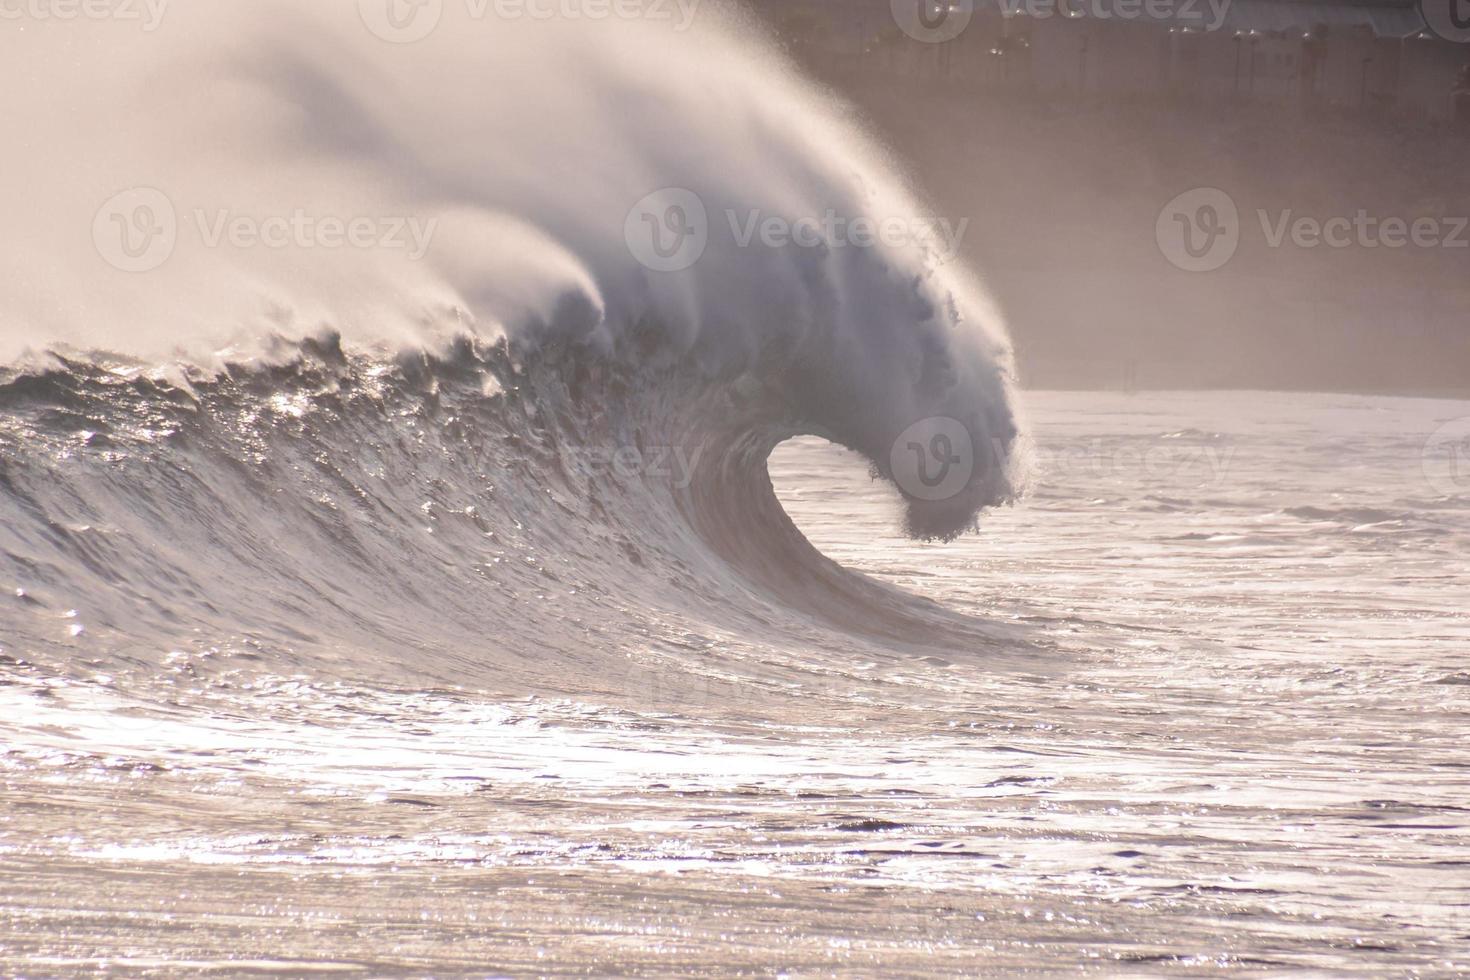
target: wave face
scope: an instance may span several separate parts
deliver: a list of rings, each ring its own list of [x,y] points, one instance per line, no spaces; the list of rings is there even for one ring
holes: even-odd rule
[[[449,3],[426,36],[395,44],[365,4],[307,11],[263,2],[232,10],[171,8],[156,30],[118,41],[122,23],[43,24],[1,39],[5,129],[34,135],[19,159],[0,256],[15,272],[0,289],[0,349],[14,366],[3,375],[0,565],[37,610],[80,593],[95,598],[86,629],[124,639],[202,633],[319,650],[418,649],[435,677],[487,670],[483,648],[559,651],[566,669],[592,669],[602,652],[649,635],[648,609],[675,606],[722,630],[812,624],[909,641],[976,635],[971,624],[840,570],[810,548],[776,502],[764,464],[772,448],[792,435],[815,434],[862,453],[890,481],[902,434],[958,424],[977,450],[967,482],[936,500],[905,494],[907,528],[916,536],[949,537],[974,525],[981,509],[1010,500],[1019,486],[1009,346],[984,294],[922,234],[770,245],[741,233],[770,218],[796,228],[831,217],[915,229],[925,210],[871,145],[727,13],[701,7],[691,23],[658,19],[498,20]],[[324,245],[329,220],[418,236],[416,250],[367,235],[360,248]],[[509,655],[493,660],[498,680],[545,678],[545,663]],[[699,255],[646,250],[642,233],[694,235]],[[59,57],[97,70],[57,77]],[[166,255],[147,254],[162,228]]]

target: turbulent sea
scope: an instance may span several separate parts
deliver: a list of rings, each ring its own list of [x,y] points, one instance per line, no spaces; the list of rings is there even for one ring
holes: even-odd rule
[[[904,537],[902,501],[861,458],[809,436],[785,442],[764,462],[693,441],[663,464],[634,443],[597,391],[581,392],[597,432],[573,424],[572,393],[558,380],[463,351],[456,363],[356,360],[327,345],[303,350],[292,364],[184,384],[121,365],[74,362],[0,387],[0,570],[5,587],[0,675],[0,971],[21,975],[327,972],[348,975],[1083,972],[1459,976],[1470,969],[1470,749],[1469,501],[1431,434],[1470,414],[1470,403],[1352,396],[1243,393],[1023,393],[1037,445],[1034,491],[949,544]]]
[[[173,5],[155,31],[90,17],[29,21],[0,33],[0,131],[24,136],[6,158],[0,330],[0,973],[24,976],[336,973],[369,976],[1295,972],[1453,977],[1470,971],[1470,671],[1468,402],[1285,394],[1051,394],[1018,390],[1008,328],[978,282],[929,234],[939,223],[901,165],[733,9],[701,7],[695,21],[477,18],[478,5],[332,4]],[[739,233],[771,223],[802,232],[777,244]],[[856,242],[856,226],[898,231]]]

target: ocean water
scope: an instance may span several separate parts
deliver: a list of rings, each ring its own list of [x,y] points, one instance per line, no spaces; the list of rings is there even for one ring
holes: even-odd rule
[[[730,522],[713,524],[700,473],[743,455],[620,469],[583,445],[574,458],[527,443],[502,391],[477,410],[465,402],[497,364],[437,364],[434,400],[410,370],[305,352],[294,365],[176,387],[113,363],[14,378],[4,387],[0,598],[0,971],[21,976],[318,973],[358,975],[1153,973],[1453,976],[1470,972],[1470,671],[1467,667],[1470,512],[1459,436],[1470,402],[1289,393],[1020,393],[1036,448],[1032,491],[950,543],[906,537],[903,501],[862,457],[809,436],[782,443],[769,460],[774,493],[800,534],[728,523],[776,516],[722,497]],[[467,460],[449,448],[492,447]]]
[[[0,131],[25,135],[6,161],[0,323],[0,972],[19,975],[649,975],[1258,972],[1446,976],[1467,972],[1467,444],[1470,403],[1301,394],[1020,392],[1008,328],[975,275],[953,260],[915,175],[794,69],[736,9],[709,3],[687,22],[636,4],[609,18],[515,18],[494,5],[300,4],[172,5],[147,29],[120,17],[28,18],[0,34]],[[742,233],[772,222],[802,234],[777,243]],[[858,223],[899,232],[857,241]]]

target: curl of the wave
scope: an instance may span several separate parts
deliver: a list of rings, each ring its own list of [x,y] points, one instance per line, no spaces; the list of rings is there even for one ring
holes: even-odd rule
[[[591,691],[640,698],[654,687],[677,698],[685,671],[711,669],[716,636],[734,671],[747,648],[787,650],[798,635],[804,657],[845,662],[868,640],[868,658],[893,658],[931,647],[983,653],[991,665],[1016,648],[1006,632],[851,573],[819,554],[794,526],[774,496],[764,460],[781,431],[766,390],[742,377],[727,381],[691,374],[677,358],[657,353],[645,359],[608,358],[583,345],[524,348],[461,337],[436,352],[348,350],[335,334],[269,344],[267,354],[206,369],[89,353],[58,352],[28,368],[0,371],[0,579],[20,587],[5,616],[8,647],[59,669],[161,676],[170,650],[205,647],[311,673],[340,671],[394,685],[465,684],[512,693]]]
[[[916,535],[950,537],[1017,492],[1019,434],[1010,396],[1011,359],[1001,325],[979,288],[927,239],[772,246],[742,239],[768,217],[792,226],[831,217],[918,228],[925,210],[835,104],[803,83],[729,12],[698,5],[690,22],[667,4],[629,7],[636,16],[508,18],[496,4],[431,4],[438,19],[422,37],[385,37],[372,0],[302,9],[283,3],[172,5],[151,32],[122,21],[41,22],[0,38],[0,75],[8,84],[0,125],[28,142],[7,160],[8,216],[0,252],[10,272],[0,290],[2,356],[59,345],[218,365],[257,354],[261,337],[306,337],[328,327],[353,345],[435,349],[462,335],[528,358],[575,350],[577,359],[679,377],[680,398],[741,390],[747,408],[699,434],[719,446],[719,459],[760,461],[784,437],[811,432],[861,452],[890,479],[895,439],[926,419],[954,420],[977,454],[968,482],[937,500],[906,494],[908,529]],[[169,255],[154,268],[118,268],[95,238],[108,201],[136,187],[173,216]],[[629,242],[639,203],[695,200],[703,211],[702,254],[686,267],[661,270]],[[326,247],[294,229],[272,244],[232,244],[232,221],[259,226],[269,217],[307,222],[369,220],[376,235],[397,231],[405,246]],[[433,231],[417,255],[406,240],[408,224]],[[764,466],[726,473],[738,482]]]

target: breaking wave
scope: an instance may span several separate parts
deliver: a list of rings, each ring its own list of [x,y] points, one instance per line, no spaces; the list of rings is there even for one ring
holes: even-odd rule
[[[982,626],[838,568],[810,547],[776,502],[765,459],[783,439],[812,433],[859,452],[904,492],[906,528],[916,536],[952,537],[1017,492],[1021,478],[1008,342],[984,294],[921,233],[854,240],[752,241],[737,232],[767,218],[806,229],[833,215],[901,230],[927,227],[924,209],[879,152],[730,13],[702,8],[692,26],[647,19],[489,22],[449,3],[425,37],[386,38],[365,4],[308,11],[267,3],[234,10],[172,9],[155,31],[119,41],[120,23],[45,25],[0,40],[10,97],[0,116],[8,131],[36,134],[9,184],[17,196],[0,255],[15,272],[0,289],[0,344],[11,365],[0,378],[0,573],[17,583],[11,631],[32,648],[46,645],[58,610],[86,595],[89,612],[73,633],[160,650],[178,636],[224,637],[364,670],[414,657],[424,676],[538,689],[554,668],[596,676],[611,651],[657,642],[698,647],[716,633],[798,632],[816,644],[854,633],[895,644],[972,642]],[[896,439],[956,425],[973,447],[963,484],[926,495],[894,473]],[[94,59],[114,81],[103,88],[45,70],[60,57]],[[360,246],[328,244],[328,225],[366,228]],[[644,234],[677,234],[676,249],[645,251]],[[421,248],[395,248],[386,236],[407,228]]]

